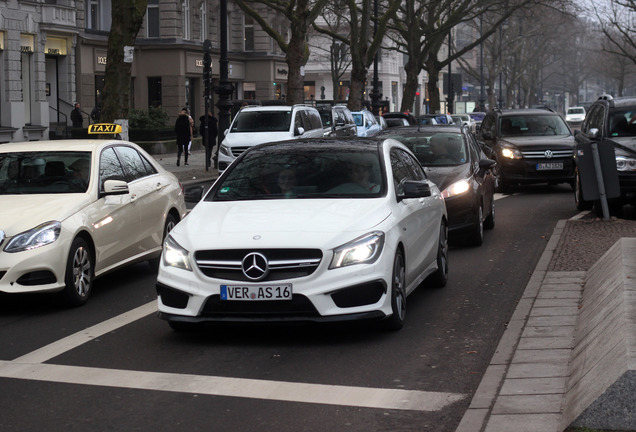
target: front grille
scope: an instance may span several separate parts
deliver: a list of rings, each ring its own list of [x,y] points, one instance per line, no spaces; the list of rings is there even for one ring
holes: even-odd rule
[[[231,151],[232,156],[237,157],[239,156],[248,149],[251,147],[249,146],[239,146],[235,147],[229,147],[230,153]]]
[[[269,274],[258,282],[276,281],[304,277],[313,273],[320,264],[322,257],[322,252],[317,249],[263,249],[259,250],[239,249],[237,250],[216,250],[196,251],[195,256],[195,261],[198,267],[207,277],[225,280],[248,282],[253,281],[244,275],[242,265],[243,259],[249,254],[255,252],[262,254],[268,260]]]
[[[237,318],[241,317],[248,318],[280,318],[316,317],[320,316],[319,314],[309,299],[303,295],[298,294],[294,294],[292,300],[268,301],[222,301],[219,295],[213,295],[207,298],[201,313],[201,317],[212,316],[219,318],[225,317],[230,318]]]
[[[545,149],[543,150],[530,150],[522,151],[523,157],[529,159],[547,159],[545,160],[564,158],[571,158],[573,155],[573,149],[557,150],[553,150]],[[547,157],[546,154],[547,151],[551,152],[551,157]]]

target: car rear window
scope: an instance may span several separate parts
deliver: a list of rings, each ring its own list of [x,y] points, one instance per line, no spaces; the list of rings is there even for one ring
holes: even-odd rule
[[[231,127],[231,132],[268,132],[277,131],[281,132],[290,130],[291,120],[291,110],[289,111],[242,111],[238,113]]]

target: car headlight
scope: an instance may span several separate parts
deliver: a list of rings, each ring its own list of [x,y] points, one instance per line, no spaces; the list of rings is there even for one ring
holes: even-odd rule
[[[219,152],[227,156],[231,156],[231,152],[229,148],[224,145],[221,145],[219,149]]]
[[[384,232],[375,231],[362,236],[352,241],[338,247],[334,249],[334,254],[329,269],[339,268],[351,265],[362,264],[371,264],[377,260],[382,250],[384,242]]]
[[[506,146],[501,149],[501,155],[506,158],[513,159],[521,159],[522,155],[520,151],[516,148],[511,146]]]
[[[10,253],[21,252],[26,250],[30,250],[52,243],[57,240],[61,231],[61,223],[56,221],[51,221],[42,224],[34,228],[16,235],[8,242],[3,251]]]
[[[162,259],[165,266],[178,268],[190,271],[192,271],[189,258],[189,252],[178,244],[172,237],[168,236],[164,243]]]
[[[467,179],[463,179],[452,184],[446,188],[442,192],[442,198],[448,198],[460,195],[466,193],[470,188],[470,184]]]
[[[616,162],[617,170],[620,171],[636,171],[636,159],[623,156],[616,156]]]

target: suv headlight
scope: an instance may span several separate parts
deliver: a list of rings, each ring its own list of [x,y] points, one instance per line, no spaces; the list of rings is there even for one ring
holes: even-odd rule
[[[20,252],[37,248],[55,242],[59,236],[61,229],[61,223],[57,221],[51,221],[42,224],[30,230],[15,235],[7,244],[4,248],[5,252],[12,253]]]
[[[620,171],[636,171],[636,159],[627,157],[625,156],[616,156],[616,162],[617,170]]]
[[[334,254],[329,269],[339,268],[351,265],[362,264],[371,264],[377,260],[383,248],[384,240],[384,232],[375,231],[362,236],[352,241],[338,247],[334,249]]]
[[[162,258],[164,265],[170,267],[174,267],[190,271],[192,271],[189,258],[189,252],[178,244],[171,236],[168,236],[164,243]]]
[[[509,145],[504,147],[501,150],[501,155],[506,158],[513,159],[521,159],[522,155],[520,151],[515,147]]]

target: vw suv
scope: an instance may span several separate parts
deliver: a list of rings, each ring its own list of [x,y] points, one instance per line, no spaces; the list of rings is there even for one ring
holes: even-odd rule
[[[220,146],[218,163],[219,171],[224,171],[230,163],[234,161],[240,154],[250,147],[263,143],[293,139],[323,137],[323,127],[320,115],[316,108],[303,105],[285,106],[277,105],[275,106],[250,106],[242,108],[233,119],[229,129],[224,132],[225,136]]]
[[[489,157],[497,161],[496,171],[498,176],[498,190],[504,192],[516,184],[545,183],[551,184],[568,183],[574,186],[573,152],[574,138],[569,126],[559,114],[547,109],[525,109],[503,110],[498,109],[488,113],[482,123],[479,134],[480,140],[484,142],[484,149]]]
[[[636,97],[615,97],[604,95],[592,104],[583,123],[581,131],[576,131],[575,139],[577,148],[586,144],[594,142],[604,145],[613,145],[620,188],[620,197],[608,201],[611,213],[619,213],[623,205],[628,204],[636,205]],[[578,169],[576,169],[576,176],[575,201],[578,210],[591,209],[594,202],[584,201],[580,185],[580,178]],[[575,151],[575,165],[578,160]]]

